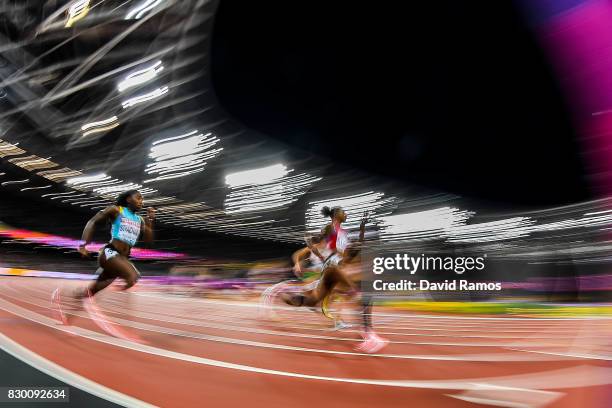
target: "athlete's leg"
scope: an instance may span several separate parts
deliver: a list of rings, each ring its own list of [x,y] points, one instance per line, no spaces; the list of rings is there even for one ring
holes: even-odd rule
[[[349,279],[345,276],[340,267],[333,265],[328,267],[324,270],[320,281],[316,288],[309,292],[302,293],[303,299],[302,305],[313,307],[317,305],[333,292],[337,285],[342,285],[353,286]]]
[[[306,297],[304,294],[300,293],[292,293],[286,292],[280,294],[280,298],[287,304],[289,305],[298,307],[303,306],[305,301]]]
[[[140,274],[132,263],[126,258],[120,255],[116,255],[109,259],[104,259],[101,265],[104,269],[104,273],[108,272],[110,277],[111,276],[122,278],[125,282],[124,290],[128,289],[135,285],[140,278]]]
[[[132,263],[126,258],[118,254],[112,254],[109,252],[100,256],[100,266],[104,269],[100,276],[99,287],[105,287],[117,277],[122,278],[126,282],[124,290],[133,286],[137,281],[140,275]],[[91,294],[85,298],[84,305],[85,309],[89,314],[93,322],[97,324],[102,329],[113,336],[131,341],[141,342],[142,341],[137,335],[126,332],[118,325],[112,322],[98,306],[93,297],[94,293]],[[124,311],[131,309],[128,307],[120,307]]]
[[[322,277],[322,281],[313,292],[313,294],[317,302],[322,301],[327,296],[331,294],[335,289],[340,287],[345,289],[354,288],[354,283],[346,275],[341,267],[336,265],[327,267]]]
[[[335,320],[335,318],[331,313],[329,309],[332,302],[332,298],[335,296],[332,292],[323,298],[323,299],[321,303],[321,310],[324,316],[329,319],[334,320]]]
[[[372,329],[372,322],[371,318],[372,308],[372,295],[366,293],[362,293],[361,301],[362,309],[362,318],[363,322],[364,332],[369,333]]]
[[[346,276],[345,276],[340,267],[336,265],[330,265],[322,272],[322,276],[314,289],[309,290],[298,293],[293,293],[289,292],[281,294],[280,298],[286,303],[293,306],[303,306],[314,307],[326,298],[334,289],[338,285],[340,285],[352,288],[355,284]]]
[[[99,268],[103,270],[99,274],[97,279],[89,286],[88,290],[88,294],[92,296],[109,286],[117,277],[110,271],[105,269]]]
[[[99,259],[99,267],[97,271],[99,274],[96,280],[84,291],[77,291],[76,298],[83,298],[86,296],[93,296],[109,286],[117,277],[124,279],[126,283],[124,290],[130,288],[138,281],[140,274],[132,263],[124,257],[120,255],[115,251],[109,248],[105,248],[100,254]]]
[[[121,256],[114,248],[106,246],[100,252],[98,258],[98,264],[99,266],[96,271],[97,277],[95,281],[90,284],[87,288],[77,290],[74,297],[80,300],[94,295],[107,287],[119,276],[113,268],[105,268],[105,267],[110,259]]]
[[[384,347],[388,344],[389,341],[377,335],[373,329],[372,324],[372,306],[373,302],[372,295],[367,293],[362,293],[361,304],[362,302],[362,315],[364,330],[362,335],[365,340],[355,348],[358,351],[369,353],[375,353]]]
[[[132,286],[136,283],[137,278],[133,278],[134,272],[138,275],[135,267],[126,267],[124,263],[132,264],[128,260],[123,257],[116,251],[111,248],[104,248],[100,253],[98,260],[98,278],[84,291],[77,292],[76,297],[83,298],[86,296],[93,296],[97,293],[106,288],[115,281],[118,277],[125,279],[126,283]]]
[[[334,321],[335,330],[349,327],[352,325],[344,323],[339,312],[335,315],[331,313],[330,308],[335,299],[350,297],[352,298],[357,293],[360,286],[359,274],[355,272],[355,268],[350,264],[340,263],[337,267],[340,273],[336,276],[337,282],[333,288],[323,299],[321,303],[321,310],[324,316]],[[340,311],[342,308],[340,305]]]

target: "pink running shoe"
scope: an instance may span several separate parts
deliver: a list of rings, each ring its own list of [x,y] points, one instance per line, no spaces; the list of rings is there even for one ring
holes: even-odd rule
[[[142,343],[146,343],[136,335],[129,334],[125,332],[116,324],[109,320],[98,307],[89,290],[87,295],[83,300],[83,305],[93,322],[104,331],[114,337],[133,342]]]
[[[63,310],[61,299],[61,293],[60,288],[56,288],[53,293],[51,299],[53,309],[59,321],[64,325],[68,325],[68,320]]]
[[[364,341],[358,345],[355,349],[357,351],[370,354],[376,353],[386,346],[389,342],[388,340],[383,338],[372,332],[369,332],[365,337]]]

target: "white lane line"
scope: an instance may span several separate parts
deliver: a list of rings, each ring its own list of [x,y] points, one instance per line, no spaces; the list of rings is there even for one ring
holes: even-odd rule
[[[0,348],[17,359],[38,370],[71,386],[75,387],[100,398],[125,407],[137,407],[150,408],[155,406],[102,385],[86,378],[52,362],[24,347],[0,332]]]
[[[545,355],[560,356],[574,358],[588,359],[595,358],[599,360],[603,360],[612,361],[612,355],[603,355],[587,353],[563,352],[552,352],[533,350],[529,350],[514,348],[508,348],[512,350],[529,353],[540,354]]]
[[[325,354],[399,359],[416,360],[487,362],[497,362],[495,361],[514,362],[550,361],[569,360],[573,360],[573,358],[567,357],[561,359],[550,357],[544,358],[543,356],[537,359],[527,358],[522,354],[507,353],[477,354],[435,355],[410,355],[388,354],[371,354],[341,351],[317,349],[260,342],[217,336],[215,336],[168,328],[117,318],[113,318],[112,322],[141,330],[201,340],[217,342],[229,344],[264,348]],[[49,308],[41,303],[29,301],[5,294],[4,292],[4,296],[42,308]],[[90,318],[87,313],[71,311],[65,311],[65,314],[69,314],[85,318]]]
[[[545,406],[563,395],[562,393],[551,393],[552,395],[547,398],[543,398],[543,402],[539,402],[535,405],[532,401],[527,402],[513,401],[506,399],[493,398],[475,397],[464,395],[458,395],[444,394],[447,396],[467,402],[478,404],[508,408],[537,408]]]
[[[540,408],[548,405],[565,395],[565,393],[560,392],[510,387],[503,387],[487,384],[480,384],[482,389],[476,390],[466,390],[459,394],[445,394],[446,396],[468,402],[508,408]]]
[[[531,385],[537,384],[543,389],[579,388],[588,386],[607,385],[612,382],[612,368],[580,366],[564,369],[502,377],[494,377],[477,379],[432,381],[426,380],[390,380],[346,378],[311,375],[284,371],[267,369],[205,358],[157,348],[150,346],[126,341],[78,327],[74,327],[70,330],[64,326],[60,326],[52,319],[8,302],[0,298],[0,309],[34,322],[64,332],[74,334],[87,339],[143,353],[209,366],[259,374],[263,374],[303,379],[355,384],[410,388],[445,389],[466,390],[481,389],[483,384],[488,384],[502,386],[513,386],[527,388]]]

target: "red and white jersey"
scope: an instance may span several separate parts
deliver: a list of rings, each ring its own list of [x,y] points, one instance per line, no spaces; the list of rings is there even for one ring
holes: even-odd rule
[[[339,226],[332,226],[333,228],[332,232],[326,239],[327,243],[327,247],[329,250],[338,252],[339,254],[343,254],[350,242],[349,239],[348,232]]]
[[[312,252],[311,251],[310,259],[314,269],[318,268],[323,269],[329,264],[338,264],[341,260],[344,253],[350,242],[348,232],[339,226],[332,226],[332,231],[325,237],[323,241],[315,245],[323,259],[321,259]]]

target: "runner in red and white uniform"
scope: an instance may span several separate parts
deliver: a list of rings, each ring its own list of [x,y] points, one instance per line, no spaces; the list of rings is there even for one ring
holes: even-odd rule
[[[339,207],[323,207],[321,214],[331,218],[331,222],[324,227],[319,234],[311,237],[306,240],[308,247],[313,254],[323,261],[322,274],[316,287],[299,293],[283,293],[280,297],[285,303],[295,306],[305,306],[312,307],[318,305],[338,287],[351,291],[359,291],[359,280],[351,271],[358,269],[359,261],[360,246],[363,242],[365,234],[365,225],[367,221],[367,214],[364,214],[360,227],[359,245],[350,245],[348,233],[342,226],[347,217],[345,211]],[[373,331],[371,323],[371,300],[362,298],[362,310],[364,326],[364,342],[357,347],[358,350],[370,353],[376,352],[386,345],[388,341],[380,337]],[[318,248],[324,243],[324,251]],[[329,251],[329,256],[324,252]]]

